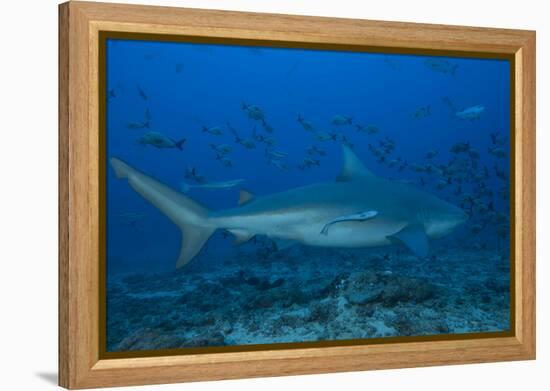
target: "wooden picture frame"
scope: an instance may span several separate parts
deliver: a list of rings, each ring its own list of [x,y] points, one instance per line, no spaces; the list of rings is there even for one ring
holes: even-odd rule
[[[530,31],[296,16],[71,1],[59,6],[59,383],[69,389],[303,374],[533,359],[535,355],[535,33]],[[101,292],[100,257],[101,232],[100,211],[103,203],[99,180],[104,164],[101,158],[99,93],[100,89],[98,65],[100,54],[99,38],[102,31],[239,40],[251,40],[282,45],[296,43],[318,47],[326,45],[407,53],[454,52],[474,56],[507,55],[513,63],[513,138],[511,146],[515,152],[513,163],[513,254],[512,308],[514,321],[512,333],[494,338],[436,339],[355,345],[205,353],[182,355],[106,359],[100,355],[100,326],[102,316],[98,298]]]

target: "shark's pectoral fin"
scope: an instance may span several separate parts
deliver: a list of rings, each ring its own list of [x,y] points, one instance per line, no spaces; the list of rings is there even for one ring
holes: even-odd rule
[[[387,237],[390,241],[403,244],[411,250],[415,255],[419,257],[423,257],[427,256],[429,249],[428,239],[425,232],[424,227],[420,224],[411,224],[394,234]]]
[[[297,244],[297,242],[293,240],[281,239],[275,238],[277,239],[273,239],[274,242],[277,248],[277,250],[283,250]]]
[[[366,168],[349,146],[342,144],[343,154],[343,163],[342,170],[340,174],[336,179],[336,181],[344,182],[353,180],[358,179],[373,178],[377,177],[373,173]]]
[[[245,230],[236,229],[229,230],[229,232],[235,236],[235,239],[234,244],[238,245],[246,242],[252,238],[255,235]]]

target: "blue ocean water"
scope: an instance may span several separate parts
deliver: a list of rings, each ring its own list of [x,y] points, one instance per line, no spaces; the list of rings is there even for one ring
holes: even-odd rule
[[[510,329],[509,215],[510,195],[510,64],[507,60],[424,56],[108,39],[107,44],[107,159],[116,157],[180,192],[183,182],[194,187],[185,194],[213,211],[236,207],[242,188],[260,197],[317,182],[332,181],[342,169],[342,144],[347,145],[374,175],[402,182],[438,197],[464,210],[470,218],[446,237],[430,241],[430,255],[419,258],[402,245],[360,249],[321,248],[299,245],[279,250],[269,237],[257,237],[236,247],[232,234],[219,229],[187,266],[175,269],[182,237],[178,227],[107,167],[107,350],[114,351],[329,340],[501,331]],[[211,189],[204,185],[238,179],[242,181],[235,187]]]

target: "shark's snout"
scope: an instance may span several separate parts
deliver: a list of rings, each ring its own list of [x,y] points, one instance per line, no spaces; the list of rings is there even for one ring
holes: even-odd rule
[[[428,234],[434,237],[441,237],[450,234],[455,228],[464,223],[469,219],[468,214],[461,209],[456,207],[447,205],[444,211],[441,212],[432,216],[428,224],[427,229]]]
[[[447,215],[445,221],[442,225],[442,235],[446,235],[450,234],[453,230],[467,221],[469,217],[467,213],[460,209],[456,208],[451,214]]]
[[[447,217],[448,221],[449,229],[453,229],[464,223],[469,219],[469,215],[464,211],[462,209],[456,208],[456,210]]]

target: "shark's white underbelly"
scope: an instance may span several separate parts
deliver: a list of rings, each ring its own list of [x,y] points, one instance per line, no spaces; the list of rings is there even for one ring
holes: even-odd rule
[[[321,233],[326,223],[332,220],[334,216],[322,214],[317,211],[302,211],[294,213],[279,213],[243,216],[231,216],[215,219],[214,224],[221,228],[246,232],[250,235],[265,235],[274,239],[292,240],[306,245],[324,247],[371,247],[388,245],[392,244],[386,237],[402,229],[406,222],[381,220],[359,221],[351,221],[340,222],[332,225],[327,235]]]

